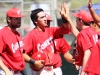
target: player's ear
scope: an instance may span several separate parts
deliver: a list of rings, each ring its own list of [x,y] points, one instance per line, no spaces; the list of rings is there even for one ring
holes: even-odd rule
[[[84,21],[80,19],[80,22],[82,22]]]
[[[10,17],[7,17],[7,21],[10,22],[11,18],[10,20]]]
[[[37,24],[37,21],[34,21],[35,24]]]

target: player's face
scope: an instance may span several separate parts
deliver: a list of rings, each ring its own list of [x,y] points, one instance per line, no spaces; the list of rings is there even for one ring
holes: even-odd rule
[[[50,22],[52,21],[48,20],[47,19],[47,24],[49,28],[50,26]]]
[[[10,27],[14,29],[19,28],[21,25],[21,18],[11,18],[9,22]]]
[[[40,26],[38,27],[43,28],[48,25],[47,24],[46,14],[42,11],[43,12],[40,12],[37,14],[38,18],[36,22],[37,26]]]
[[[81,30],[82,26],[81,28],[81,23],[79,18],[76,18],[76,22],[77,28]]]

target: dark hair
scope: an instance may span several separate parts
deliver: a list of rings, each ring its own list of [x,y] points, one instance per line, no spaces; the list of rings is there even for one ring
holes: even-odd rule
[[[91,22],[86,22],[79,18],[78,17],[79,21],[82,20],[85,25],[86,26],[90,26]]]
[[[38,9],[32,10],[30,16],[31,19],[34,24],[35,25],[36,25],[34,21],[36,21],[38,18],[37,14],[42,11],[45,11],[43,9],[39,8]]]

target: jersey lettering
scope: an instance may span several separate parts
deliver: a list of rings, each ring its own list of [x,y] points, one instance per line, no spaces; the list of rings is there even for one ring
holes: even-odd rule
[[[50,38],[46,40],[46,41],[41,44],[39,43],[37,46],[37,48],[39,52],[44,52],[41,50],[43,50],[52,43],[53,37],[50,37]]]
[[[23,41],[19,41],[19,43],[17,42],[14,45],[13,43],[11,44],[12,50],[15,54],[16,50],[18,50],[20,47],[22,47],[24,44],[23,44]],[[20,44],[20,45],[19,44]],[[22,50],[22,49],[21,49]]]
[[[95,44],[98,42],[98,35],[97,34],[92,36]]]

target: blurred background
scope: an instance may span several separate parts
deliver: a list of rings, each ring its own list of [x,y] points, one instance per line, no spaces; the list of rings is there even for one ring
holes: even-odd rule
[[[88,0],[0,0],[0,28],[1,28],[7,25],[6,22],[6,12],[9,8],[14,7],[16,7],[20,9],[25,16],[25,18],[22,18],[22,23],[21,28],[18,29],[18,30],[22,35],[24,39],[24,37],[33,27],[34,29],[34,26],[30,19],[30,13],[33,9],[40,8],[44,9],[45,12],[50,15],[53,21],[51,22],[51,26],[53,27],[60,26],[62,23],[61,17],[59,13],[60,8],[61,4],[65,2],[69,8],[70,12],[70,15],[72,20],[74,24],[75,25],[76,25],[75,18],[72,14],[74,12],[76,12],[83,9],[88,10],[87,8]],[[63,61],[62,64],[63,64],[62,67],[63,75],[77,75],[78,73],[79,72],[75,70],[75,67],[71,64],[67,62],[63,59],[62,55],[61,54],[62,60]],[[72,52],[73,46],[75,38],[74,38],[73,34],[68,34],[70,35],[64,35],[64,37],[72,47],[70,51],[71,54]],[[93,2],[93,7],[97,14],[100,15],[100,0],[92,0]],[[27,72],[28,70],[28,63],[27,65]]]

